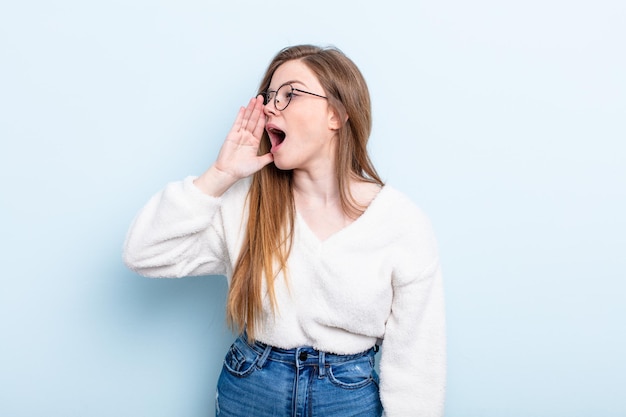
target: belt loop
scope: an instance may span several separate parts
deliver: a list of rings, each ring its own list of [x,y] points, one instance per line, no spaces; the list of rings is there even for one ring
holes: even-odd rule
[[[324,378],[325,376],[326,371],[325,366],[325,352],[321,351],[319,351],[318,360],[319,360],[318,364],[319,368],[319,378]]]
[[[264,350],[257,362],[257,368],[261,369],[264,365],[268,357],[271,352],[272,346],[270,345],[266,345]]]

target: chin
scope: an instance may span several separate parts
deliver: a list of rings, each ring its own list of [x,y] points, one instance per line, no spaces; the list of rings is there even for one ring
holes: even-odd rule
[[[277,169],[284,171],[290,171],[295,169],[300,168],[299,163],[299,158],[286,158],[285,155],[276,155],[275,153],[273,163]]]
[[[275,158],[274,162],[273,162],[276,168],[283,171],[293,170],[295,168],[290,165],[280,161],[277,161]]]

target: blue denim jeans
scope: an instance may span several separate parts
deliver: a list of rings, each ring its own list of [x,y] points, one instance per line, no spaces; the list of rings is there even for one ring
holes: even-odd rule
[[[374,348],[354,355],[337,355],[321,352],[309,347],[303,347],[290,350],[280,349],[257,342],[249,345],[245,335],[241,335],[233,344],[226,355],[217,388],[216,401],[216,417],[270,417],[381,417],[382,407],[379,396],[378,377],[374,369]]]

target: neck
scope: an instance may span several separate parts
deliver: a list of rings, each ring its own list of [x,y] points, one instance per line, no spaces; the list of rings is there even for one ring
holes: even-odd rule
[[[293,177],[293,183],[294,193],[297,198],[305,200],[309,202],[315,202],[324,204],[335,203],[339,199],[340,193],[336,177],[334,171],[326,170],[323,172],[314,172],[294,170]]]

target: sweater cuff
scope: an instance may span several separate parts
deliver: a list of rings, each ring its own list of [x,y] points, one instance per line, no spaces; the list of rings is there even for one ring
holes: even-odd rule
[[[219,204],[221,203],[222,199],[221,197],[217,197],[211,196],[205,193],[196,186],[193,181],[199,176],[187,176],[183,181],[183,189],[187,195],[188,194],[199,202],[204,201],[212,205]]]

